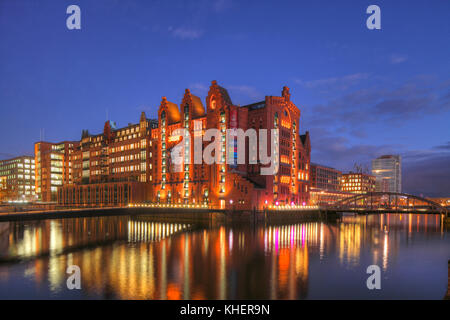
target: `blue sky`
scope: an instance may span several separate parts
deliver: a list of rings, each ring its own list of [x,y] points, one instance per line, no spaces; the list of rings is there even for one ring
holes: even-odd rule
[[[312,141],[312,161],[332,166],[342,170],[351,170],[355,162],[370,165],[370,159],[385,153],[400,153],[404,159],[404,191],[435,196],[450,194],[450,1],[244,1],[232,0],[158,1],[140,0],[52,1],[0,0],[0,158],[33,153],[33,145],[40,137],[41,128],[45,128],[45,140],[54,141],[80,139],[82,128],[94,133],[101,132],[107,114],[121,126],[138,121],[141,110],[149,117],[155,117],[162,95],[179,105],[186,87],[204,100],[211,79],[228,89],[234,103],[242,105],[264,99],[264,95],[280,95],[283,84],[290,87],[293,100],[302,112],[301,131],[310,130]],[[66,25],[66,9],[71,3],[81,7],[81,30],[67,30]],[[381,30],[367,30],[366,25],[366,7],[376,3],[381,9]]]

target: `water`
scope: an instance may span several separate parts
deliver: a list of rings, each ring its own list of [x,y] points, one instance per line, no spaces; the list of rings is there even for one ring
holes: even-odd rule
[[[333,223],[309,222],[283,225],[238,227],[224,226],[208,228],[187,224],[151,222],[148,217],[105,217],[0,223],[0,298],[83,299],[314,299],[348,298],[355,299],[420,299],[442,299],[447,290],[448,262],[450,255],[450,232],[442,226],[438,215],[412,215],[386,214],[351,217],[344,217],[342,221]],[[73,263],[81,268],[81,290],[68,290],[66,268]],[[381,290],[368,290],[366,268],[373,264],[379,265],[381,272]]]

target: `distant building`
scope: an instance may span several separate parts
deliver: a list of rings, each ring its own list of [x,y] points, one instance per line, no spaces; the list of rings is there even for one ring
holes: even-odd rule
[[[33,157],[29,156],[21,156],[14,158],[0,161],[0,191],[2,194],[3,201],[8,200],[35,200],[35,162]]]
[[[427,199],[435,202],[441,205],[442,206],[446,207],[450,207],[450,197],[441,197],[439,198],[427,198]]]
[[[314,163],[311,163],[311,187],[328,191],[341,191],[340,182],[342,172],[336,169]]]
[[[0,176],[0,202],[7,200],[7,193],[8,193],[6,181],[6,177],[4,176]]]
[[[36,166],[35,169],[35,189],[39,199],[44,202],[55,202],[57,199],[57,188],[63,185],[72,183],[72,164],[70,156],[74,149],[74,146],[79,142],[74,142],[66,141],[58,143],[45,142],[41,141],[36,143],[35,144],[35,157],[34,161]]]
[[[354,193],[361,194],[369,192],[375,192],[375,176],[369,174],[361,173],[355,173],[351,172],[342,175],[341,180],[341,185],[342,191]]]
[[[376,178],[376,191],[381,192],[395,192],[400,193],[402,192],[401,173],[401,156],[397,155],[384,155],[376,159],[372,160],[372,173]]]

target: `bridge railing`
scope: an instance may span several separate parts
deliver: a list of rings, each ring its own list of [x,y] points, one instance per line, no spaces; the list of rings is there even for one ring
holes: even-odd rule
[[[370,193],[358,194],[354,196],[346,198],[324,207],[324,209],[332,210],[335,209],[339,210],[346,209],[360,209],[383,210],[399,210],[406,211],[410,210],[415,211],[426,211],[428,210],[440,212],[448,215],[448,209],[438,203],[428,199],[410,194],[402,193],[378,192],[368,192]]]

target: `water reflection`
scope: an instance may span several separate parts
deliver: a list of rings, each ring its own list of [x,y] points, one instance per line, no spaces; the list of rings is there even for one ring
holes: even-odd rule
[[[139,242],[158,241],[171,236],[177,233],[183,232],[189,229],[190,225],[189,224],[167,223],[152,222],[138,221],[128,221],[128,242]]]
[[[15,287],[20,297],[151,299],[300,299],[315,297],[333,297],[333,286],[345,284],[350,297],[361,298],[361,281],[354,273],[360,273],[370,264],[378,264],[386,274],[404,266],[396,260],[404,252],[419,253],[423,244],[445,249],[435,253],[431,249],[432,259],[448,261],[450,249],[448,234],[441,226],[439,216],[429,215],[405,215],[386,214],[378,215],[347,217],[336,223],[313,222],[274,226],[240,227],[224,226],[207,230],[191,224],[148,221],[145,217],[107,217],[0,223],[0,298],[8,298],[8,288]],[[82,275],[82,290],[75,294],[66,288],[66,267],[73,264],[79,265]],[[329,274],[343,277],[328,281]]]

